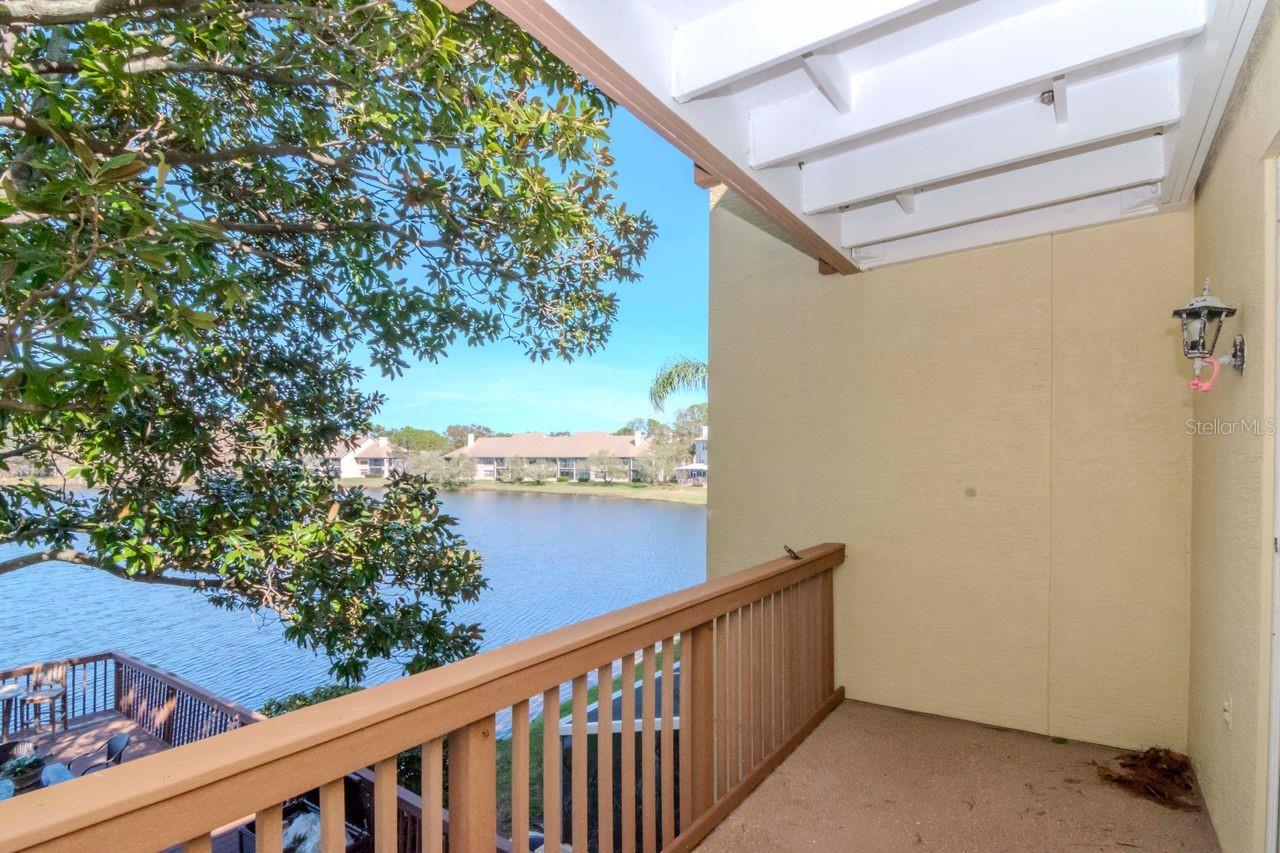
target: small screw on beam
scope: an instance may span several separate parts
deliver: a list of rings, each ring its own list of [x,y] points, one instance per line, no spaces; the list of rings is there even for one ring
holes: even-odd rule
[[[797,552],[787,545],[784,544],[783,548],[786,553],[791,559],[796,560],[800,560],[801,556]]]

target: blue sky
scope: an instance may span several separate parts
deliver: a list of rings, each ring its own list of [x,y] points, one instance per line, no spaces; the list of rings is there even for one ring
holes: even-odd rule
[[[694,186],[690,160],[620,107],[612,123],[612,146],[619,176],[619,197],[634,209],[645,209],[656,222],[658,234],[642,267],[643,280],[620,287],[620,308],[611,339],[601,353],[571,362],[530,363],[515,345],[501,342],[478,348],[455,346],[441,362],[418,364],[391,381],[374,371],[365,376],[365,388],[383,392],[388,398],[376,422],[393,428],[407,425],[438,429],[454,423],[479,423],[499,431],[614,430],[631,418],[657,416],[669,421],[676,407],[705,399],[705,394],[685,395],[673,399],[664,415],[655,415],[647,399],[647,385],[663,360],[676,355],[706,358],[707,339],[708,193]]]

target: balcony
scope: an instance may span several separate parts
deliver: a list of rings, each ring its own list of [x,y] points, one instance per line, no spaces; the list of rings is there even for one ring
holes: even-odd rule
[[[845,547],[827,544],[441,668],[203,739],[0,804],[0,849],[210,850],[221,846],[227,827],[254,823],[248,850],[279,851],[282,824],[310,791],[325,852],[350,848],[352,777],[363,780],[370,843],[378,851],[531,851],[555,837],[579,851],[778,848],[838,849],[857,836],[879,850],[968,838],[976,847],[998,835],[1020,850],[1107,842],[1155,848],[1215,849],[1203,812],[1172,812],[1103,784],[1088,762],[1109,760],[1116,751],[846,701],[834,679],[832,581]],[[397,754],[421,746],[423,793],[410,804],[397,784]],[[613,708],[613,737],[601,738],[600,707]],[[565,705],[568,719],[544,727],[542,712]]]
[[[53,709],[56,722],[51,728],[47,714],[38,728],[32,715],[21,716],[15,699],[4,715],[3,739],[28,741],[51,763],[65,763],[100,746],[113,735],[127,732],[132,740],[122,759],[128,761],[215,735],[263,719],[260,715],[215,695],[174,674],[117,651],[105,651],[94,654],[0,671],[0,687],[14,685],[28,690],[39,668],[55,663],[66,667],[65,692]]]

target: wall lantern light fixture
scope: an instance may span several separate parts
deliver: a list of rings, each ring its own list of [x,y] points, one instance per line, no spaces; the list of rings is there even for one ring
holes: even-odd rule
[[[1245,342],[1242,334],[1234,338],[1231,354],[1214,359],[1213,354],[1225,318],[1235,315],[1237,309],[1228,306],[1215,296],[1210,295],[1210,282],[1206,278],[1201,296],[1194,297],[1185,307],[1174,310],[1172,316],[1181,320],[1184,356],[1194,360],[1195,377],[1189,382],[1189,387],[1194,390],[1207,392],[1211,390],[1222,365],[1230,364],[1238,375],[1243,373],[1245,358]],[[1202,368],[1207,365],[1211,366],[1212,372],[1207,381],[1200,378]]]

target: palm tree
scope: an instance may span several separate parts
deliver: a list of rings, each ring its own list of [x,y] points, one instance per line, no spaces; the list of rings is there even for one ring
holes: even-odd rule
[[[649,393],[651,402],[657,411],[663,411],[665,403],[671,394],[684,390],[706,390],[708,382],[708,367],[706,362],[686,357],[681,357],[669,361],[660,368],[652,381]]]

